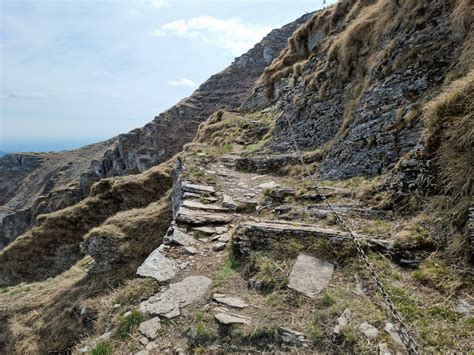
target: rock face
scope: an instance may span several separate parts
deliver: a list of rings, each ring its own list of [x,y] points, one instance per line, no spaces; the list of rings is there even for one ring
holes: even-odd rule
[[[84,196],[79,186],[78,179],[81,173],[87,170],[91,160],[103,155],[116,141],[112,139],[107,141],[87,146],[76,150],[53,153],[32,153],[10,154],[0,158],[0,208],[10,213],[0,213],[0,249],[35,224],[37,215],[55,211],[67,207],[80,201]]]
[[[444,0],[437,0],[429,3],[419,2],[414,8],[408,9],[409,5],[398,4],[393,8],[394,14],[384,13],[392,21],[397,13],[419,11],[416,20],[424,25],[419,28],[413,25],[413,18],[399,19],[397,24],[381,23],[377,31],[383,31],[377,42],[362,46],[357,38],[367,38],[371,35],[342,20],[329,23],[334,8],[319,12],[291,40],[292,45],[273,63],[252,96],[242,105],[242,109],[251,111],[271,106],[275,112],[281,113],[271,140],[265,147],[273,152],[286,153],[291,152],[290,135],[287,120],[292,121],[299,149],[322,149],[324,153],[319,168],[322,179],[339,179],[362,175],[372,176],[390,171],[402,155],[419,149],[421,142],[420,132],[422,125],[420,108],[425,97],[436,90],[459,59],[463,39],[452,31],[450,14]],[[370,6],[373,2],[367,2],[363,5],[358,2],[346,3],[335,10],[341,20],[352,10],[351,6]],[[341,38],[355,38],[342,45],[337,40]],[[369,58],[378,58],[365,70]],[[292,66],[297,64],[301,70],[294,70]],[[348,57],[351,50],[354,56]]]
[[[0,249],[35,224],[36,218],[39,214],[52,212],[73,205],[89,195],[92,184],[104,178],[132,174],[142,172],[166,160],[181,150],[182,146],[194,138],[199,124],[219,109],[236,110],[251,93],[255,83],[266,67],[280,52],[287,45],[287,40],[295,30],[309,18],[308,14],[281,28],[274,30],[253,48],[238,58],[227,68],[211,77],[205,82],[189,97],[184,99],[143,127],[109,140],[69,152],[10,154],[0,158],[0,204],[15,211],[24,210],[9,218],[0,237]]]

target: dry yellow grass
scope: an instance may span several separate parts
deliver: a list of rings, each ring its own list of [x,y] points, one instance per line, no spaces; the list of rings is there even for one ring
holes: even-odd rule
[[[6,305],[6,309],[0,309],[0,317],[6,320],[0,329],[6,336],[6,353],[35,354],[53,351],[67,351],[89,333],[105,332],[107,328],[116,324],[118,318],[111,316],[111,302],[118,302],[125,305],[139,301],[147,293],[155,291],[155,287],[146,280],[129,281],[134,275],[137,267],[151,251],[159,245],[170,223],[171,216],[168,196],[159,202],[153,203],[142,209],[136,209],[118,214],[108,219],[102,226],[95,229],[93,233],[102,233],[105,237],[115,238],[122,258],[120,266],[107,274],[91,275],[86,272],[93,260],[89,257],[81,259],[65,272],[47,280],[0,289],[0,304]]]
[[[170,166],[170,165],[153,168],[142,174],[118,178],[104,179],[93,186],[90,197],[71,207],[50,214],[39,216],[38,221],[39,225],[17,239],[6,247],[0,255],[0,273],[4,277],[3,284],[14,284],[24,281],[38,281],[65,271],[82,257],[79,246],[84,236],[89,230],[103,222],[109,217],[121,211],[145,206],[163,197],[171,186]]]
[[[452,83],[437,97],[426,105],[425,114],[424,141],[428,148],[435,154],[440,176],[439,186],[446,192],[454,197],[474,196],[474,76],[474,68],[467,76]]]

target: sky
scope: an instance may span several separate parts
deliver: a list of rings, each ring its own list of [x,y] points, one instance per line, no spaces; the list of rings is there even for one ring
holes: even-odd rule
[[[238,56],[244,53],[263,38],[271,29],[280,27],[304,14],[322,8],[324,0],[37,0],[0,0],[0,151],[14,152],[25,151],[53,151],[75,148],[106,139],[142,126],[183,98],[188,96],[211,75],[225,68]]]

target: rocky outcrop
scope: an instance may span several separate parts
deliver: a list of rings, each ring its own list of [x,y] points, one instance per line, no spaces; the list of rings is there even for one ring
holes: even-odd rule
[[[81,173],[87,169],[91,160],[102,155],[114,144],[115,140],[111,140],[87,146],[76,150],[53,153],[30,153],[10,154],[0,158],[0,203],[2,208],[9,212],[0,214],[0,249],[30,228],[36,223],[36,217],[41,214],[48,213],[70,206],[82,200],[85,196],[79,186],[78,179]]]
[[[270,106],[281,115],[277,122],[272,138],[265,148],[280,153],[292,152],[290,135],[287,120],[292,122],[300,150],[320,149],[322,159],[318,167],[322,179],[340,179],[363,175],[373,176],[391,171],[402,156],[413,150],[419,150],[422,124],[420,117],[424,98],[436,91],[459,60],[464,38],[453,32],[450,8],[445,1],[437,0],[426,4],[422,2],[410,5],[406,3],[381,8],[371,2],[343,2],[337,6],[318,13],[291,38],[291,44],[265,73],[254,93],[242,106],[242,110],[255,110]],[[362,13],[353,24],[349,15],[350,11]],[[361,19],[371,24],[369,28],[363,28]],[[364,8],[372,5],[371,9],[363,12]],[[403,12],[410,15],[403,18]]]

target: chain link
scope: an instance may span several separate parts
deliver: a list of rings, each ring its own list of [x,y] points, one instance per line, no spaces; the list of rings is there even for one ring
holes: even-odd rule
[[[392,317],[399,324],[399,328],[404,342],[411,354],[419,354],[417,343],[415,339],[411,334],[409,329],[404,322],[403,318],[396,308],[379,277],[378,276],[373,265],[367,256],[357,236],[334,208],[322,191],[318,178],[310,171],[304,160],[303,155],[298,146],[295,133],[289,116],[285,115],[290,132],[294,150],[298,156],[298,157],[306,175],[311,179],[318,195],[324,202],[335,217],[337,224],[349,234],[349,238],[354,244],[359,255],[366,265],[372,278],[376,284],[377,288],[381,294],[386,305],[389,310]]]

